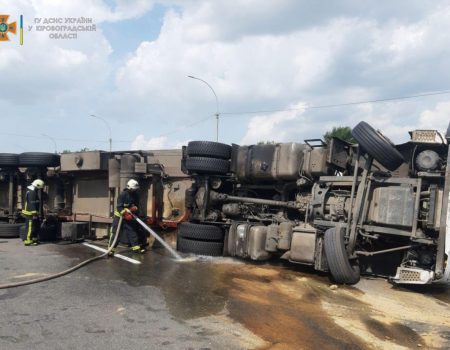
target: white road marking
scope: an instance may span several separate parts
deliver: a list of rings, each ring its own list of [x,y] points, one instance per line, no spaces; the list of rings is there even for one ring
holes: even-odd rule
[[[141,262],[123,255],[119,254],[114,254],[114,257],[117,258],[121,259],[134,264],[141,264]],[[86,246],[102,252],[107,252],[107,250],[99,247],[98,246],[87,243],[81,243]]]

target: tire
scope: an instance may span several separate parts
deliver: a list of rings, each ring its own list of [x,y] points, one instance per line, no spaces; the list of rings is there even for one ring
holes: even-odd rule
[[[226,144],[214,142],[206,141],[190,141],[187,146],[187,152],[188,156],[200,157],[208,157],[213,158],[226,159],[226,160],[231,158],[231,146]]]
[[[17,166],[19,163],[19,157],[17,154],[7,153],[0,153],[0,167],[3,166]]]
[[[399,167],[404,161],[403,157],[399,151],[395,147],[393,143],[386,137],[367,123],[362,121],[353,128],[352,135],[362,149],[390,171],[393,171]]]
[[[19,165],[24,166],[33,166],[54,167],[60,165],[60,155],[52,153],[36,152],[26,152],[19,155]]]
[[[19,236],[19,232],[20,228],[25,225],[23,223],[15,224],[11,224],[7,223],[5,224],[0,224],[0,238],[18,238]]]
[[[223,256],[223,246],[224,246],[223,242],[210,242],[186,239],[182,237],[178,237],[177,242],[177,248],[180,252],[189,253],[193,253],[198,255],[217,256]]]
[[[182,222],[179,227],[178,236],[184,238],[193,240],[210,241],[219,241],[223,242],[224,236],[224,232],[220,227],[212,225],[198,224],[191,223],[187,222]]]
[[[214,158],[202,157],[188,157],[186,160],[186,169],[190,172],[200,174],[225,174],[229,172],[230,168],[230,162],[227,160]]]
[[[331,228],[325,232],[324,241],[325,254],[327,259],[328,265],[333,281],[340,284],[356,284],[360,279],[360,270],[359,265],[351,265],[347,253],[344,242],[344,237],[345,231],[341,229]]]
[[[48,224],[41,225],[41,227],[39,231],[38,236],[39,241],[45,242],[49,242],[58,240],[58,224],[56,223],[46,223]]]

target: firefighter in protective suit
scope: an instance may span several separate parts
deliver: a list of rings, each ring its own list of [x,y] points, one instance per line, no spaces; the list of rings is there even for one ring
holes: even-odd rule
[[[27,233],[26,238],[24,241],[25,246],[34,246],[39,244],[38,238],[41,222],[39,215],[39,210],[41,202],[42,197],[42,193],[37,193],[44,188],[44,182],[40,179],[35,179],[31,185],[27,187],[26,197],[24,209],[22,210],[22,214],[26,220],[26,231]]]
[[[120,217],[124,218],[123,219],[121,227],[121,231],[127,238],[133,252],[144,254],[146,249],[139,244],[139,238],[133,221],[133,217],[131,214],[137,215],[138,210],[139,198],[138,194],[139,184],[136,180],[130,179],[127,183],[126,187],[120,194],[117,200],[117,204],[110,234],[109,246],[111,246],[117,232],[116,232]],[[116,250],[119,240],[118,239],[111,252],[113,255]]]

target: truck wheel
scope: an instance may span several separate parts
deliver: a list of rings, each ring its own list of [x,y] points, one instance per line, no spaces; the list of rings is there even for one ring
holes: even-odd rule
[[[7,153],[0,153],[0,166],[17,166],[19,163],[19,157],[17,154]]]
[[[24,166],[34,166],[51,167],[60,166],[60,157],[58,154],[41,152],[27,152],[19,154],[19,165]]]
[[[187,152],[188,156],[198,157],[198,156],[215,158],[224,159],[230,159],[231,155],[231,146],[226,144],[214,142],[206,141],[190,141],[187,146]]]
[[[223,242],[224,236],[224,232],[220,227],[212,225],[198,224],[191,223],[187,222],[184,222],[180,224],[178,232],[178,236],[181,237],[194,240],[211,241],[219,241]]]
[[[352,135],[359,144],[361,148],[386,168],[392,171],[398,168],[404,161],[403,157],[399,151],[395,147],[393,143],[386,137],[367,123],[363,121],[355,126],[352,131]]]
[[[341,229],[331,228],[325,232],[324,241],[325,254],[326,256],[330,272],[334,282],[342,284],[356,284],[360,279],[360,270],[359,265],[356,264],[352,265],[349,260],[345,246],[344,239],[345,231]]]
[[[224,246],[223,242],[211,242],[186,239],[182,237],[178,237],[177,242],[177,248],[180,252],[189,253],[193,253],[198,255],[219,256],[223,256],[223,246]]]
[[[188,157],[186,160],[186,166],[185,164],[187,170],[193,173],[202,174],[224,174],[228,173],[230,168],[230,164],[228,160],[220,159],[216,158],[200,157]]]
[[[23,223],[19,224],[12,224],[6,223],[4,224],[0,224],[0,238],[18,238],[19,236],[19,232],[20,228],[25,225]]]

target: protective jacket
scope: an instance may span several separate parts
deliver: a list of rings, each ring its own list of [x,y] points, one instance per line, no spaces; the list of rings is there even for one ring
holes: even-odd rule
[[[117,200],[117,205],[114,214],[116,217],[120,217],[127,210],[125,209],[129,209],[133,207],[137,207],[139,203],[139,197],[137,192],[135,191],[130,191],[126,189],[124,189],[120,194]]]
[[[28,191],[26,193],[26,197],[24,209],[22,210],[22,214],[28,216],[34,216],[38,215],[40,206],[40,199],[38,195],[38,190],[33,186],[31,185],[27,187]]]

